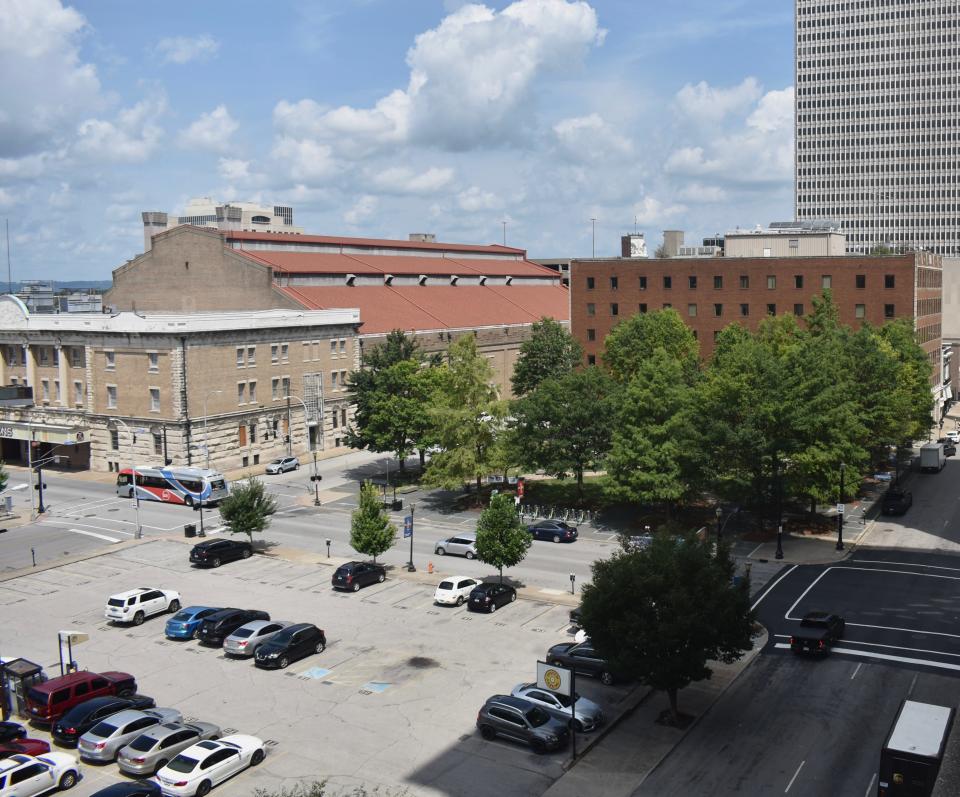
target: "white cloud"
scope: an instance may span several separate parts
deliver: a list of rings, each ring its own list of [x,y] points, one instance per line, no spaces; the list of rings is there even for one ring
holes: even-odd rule
[[[240,126],[230,114],[226,106],[221,104],[212,111],[203,114],[186,128],[180,132],[178,139],[180,146],[186,149],[201,150],[216,152],[222,152],[230,148],[230,138]]]
[[[631,154],[632,146],[630,140],[616,131],[597,112],[589,115],[564,119],[554,125],[553,130],[561,150],[572,160],[585,161],[603,160],[625,156]]]
[[[123,162],[139,162],[148,158],[158,147],[163,131],[156,122],[167,110],[165,96],[158,95],[121,110],[113,121],[98,119],[87,119],[78,126],[74,150],[79,155],[97,160]]]
[[[739,84],[730,88],[713,87],[703,80],[695,85],[687,84],[677,92],[674,102],[676,109],[683,115],[706,122],[716,122],[730,114],[741,113],[755,104],[762,95],[762,90],[758,81],[752,77],[747,77]]]
[[[762,97],[757,107],[750,115],[747,120],[748,125],[763,133],[787,130],[792,132],[794,120],[794,90],[792,86],[787,89],[769,92]]]
[[[181,36],[163,38],[157,44],[155,48],[156,53],[164,63],[172,63],[180,65],[199,60],[206,60],[216,55],[219,49],[219,42],[207,33],[192,37]]]
[[[379,201],[377,197],[372,195],[362,195],[352,207],[343,214],[343,218],[346,223],[352,226],[356,226],[370,217],[375,213],[379,206]]]
[[[677,192],[677,198],[683,200],[695,203],[708,203],[725,202],[728,198],[728,192],[720,186],[695,183],[682,186]]]
[[[66,182],[61,182],[58,187],[48,198],[48,203],[51,207],[60,208],[69,207],[74,200],[71,190],[70,184]]]
[[[7,190],[1,187],[0,188],[0,208],[7,208],[11,207],[15,204],[15,200],[12,194]]]
[[[104,104],[100,91],[100,84],[95,67],[80,60],[78,42],[86,27],[84,17],[72,8],[64,8],[58,0],[5,0],[0,18],[0,75],[6,76],[0,82],[0,158],[17,158],[44,151],[54,145],[63,130],[71,129],[83,115],[100,110]]]
[[[686,213],[687,209],[683,204],[665,204],[652,196],[647,196],[633,205],[632,210],[637,222],[642,225],[654,225],[663,223],[676,218]]]
[[[272,157],[283,164],[289,178],[308,187],[314,187],[318,184],[325,184],[338,173],[339,169],[333,155],[331,146],[308,139],[297,139],[290,137],[281,137],[273,148]]]
[[[484,210],[493,210],[503,207],[503,201],[495,194],[489,191],[486,191],[476,186],[472,186],[457,195],[457,203],[460,208],[466,212],[473,213]]]
[[[239,181],[248,179],[251,175],[249,170],[250,162],[245,160],[220,157],[218,164],[218,171],[220,176],[224,179],[232,181]]]
[[[418,172],[406,167],[390,167],[374,173],[370,181],[373,186],[384,193],[403,195],[414,194],[432,194],[444,189],[453,181],[454,175],[453,169],[432,167],[424,171]]]

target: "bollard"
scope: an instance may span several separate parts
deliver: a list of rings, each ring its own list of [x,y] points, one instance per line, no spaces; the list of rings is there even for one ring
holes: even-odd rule
[[[36,566],[35,548],[31,547],[32,562],[34,567]]]

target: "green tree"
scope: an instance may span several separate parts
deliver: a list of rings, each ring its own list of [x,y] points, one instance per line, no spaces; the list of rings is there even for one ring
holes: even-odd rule
[[[233,482],[228,496],[219,502],[219,515],[232,534],[246,534],[252,544],[254,533],[261,533],[270,525],[270,518],[277,510],[276,500],[268,494],[262,482],[252,476],[244,481]]]
[[[697,371],[699,354],[698,343],[691,330],[682,320],[676,310],[670,308],[650,313],[636,314],[616,325],[606,339],[603,361],[618,382],[627,383],[638,371],[641,363],[651,358],[656,350],[661,349],[668,355],[682,364],[685,381],[692,384]]]
[[[693,682],[711,677],[710,661],[732,663],[751,648],[752,620],[747,581],[732,585],[734,567],[724,544],[714,555],[712,541],[699,541],[690,536],[681,540],[659,533],[647,549],[620,552],[592,564],[592,581],[582,589],[582,625],[597,651],[609,662],[613,670],[668,693],[673,721],[679,720],[677,692]]]
[[[515,566],[524,559],[527,551],[532,543],[532,537],[520,521],[512,498],[507,495],[499,494],[492,497],[489,505],[481,514],[477,524],[476,543],[477,558],[484,563],[498,568],[501,584],[503,580],[503,568]]]
[[[614,493],[626,499],[643,503],[664,503],[668,510],[691,492],[691,468],[696,456],[692,436],[695,426],[695,418],[692,413],[694,398],[693,388],[685,381],[684,364],[661,349],[656,349],[649,357],[638,362],[635,373],[620,396],[620,410],[615,420],[610,451],[607,457],[607,472],[614,484]]]
[[[542,470],[561,479],[572,473],[577,480],[578,494],[582,498],[583,472],[598,466],[610,448],[612,424],[611,419],[616,414],[615,383],[603,370],[596,367],[589,367],[555,378],[546,379],[532,392],[512,404],[514,445],[528,467]]]
[[[905,418],[903,433],[903,441],[925,438],[932,423],[933,402],[930,387],[932,372],[932,366],[925,352],[917,342],[912,319],[899,319],[885,324],[880,329],[880,337],[891,346],[900,367],[897,382],[898,390],[902,390],[909,408]]]
[[[432,456],[424,476],[427,484],[453,489],[475,480],[479,503],[483,477],[495,472],[498,463],[497,440],[503,428],[507,405],[498,399],[496,389],[491,385],[494,375],[489,360],[478,352],[474,335],[466,335],[453,343],[449,350],[449,362],[442,367],[431,411],[434,438],[441,450]]]
[[[377,557],[387,551],[394,543],[397,537],[397,528],[389,519],[385,511],[376,488],[368,481],[361,485],[358,508],[351,513],[351,522],[350,545],[359,553],[371,556],[375,562]]]
[[[567,375],[583,362],[583,350],[579,343],[565,327],[553,319],[544,317],[532,325],[530,338],[521,345],[511,381],[514,395],[519,397],[528,394],[548,378],[558,378]]]

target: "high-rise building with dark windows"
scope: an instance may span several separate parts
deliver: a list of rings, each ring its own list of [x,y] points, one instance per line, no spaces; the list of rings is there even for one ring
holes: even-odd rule
[[[954,0],[859,0],[835,2],[796,0],[795,33],[796,218],[839,220],[846,235],[847,252],[867,252],[879,246],[926,249],[942,255],[960,255],[960,114],[957,103],[960,86],[960,4]]]

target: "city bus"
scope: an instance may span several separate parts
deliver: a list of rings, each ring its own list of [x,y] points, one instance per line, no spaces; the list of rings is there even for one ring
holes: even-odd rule
[[[229,493],[229,486],[224,476],[216,471],[197,468],[181,467],[156,467],[147,466],[136,468],[137,494],[140,500],[150,500],[190,506],[202,504],[206,506],[215,505]],[[133,477],[134,469],[127,468],[120,471],[117,478],[117,494],[121,497],[133,497]]]

